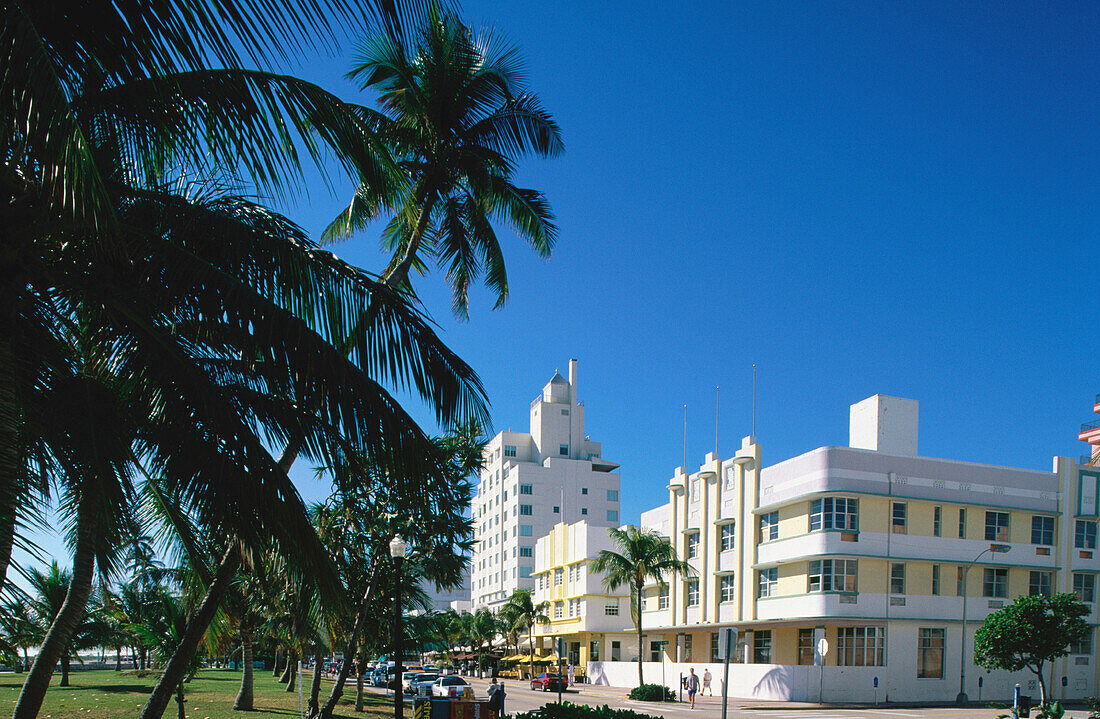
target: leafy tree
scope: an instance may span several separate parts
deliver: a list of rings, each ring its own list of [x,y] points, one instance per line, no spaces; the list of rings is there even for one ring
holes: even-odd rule
[[[323,237],[332,239],[348,237],[390,209],[393,214],[384,232],[383,246],[394,255],[383,276],[390,288],[408,287],[410,271],[425,269],[423,256],[433,257],[452,287],[452,308],[459,317],[467,317],[469,285],[482,277],[501,306],[508,297],[508,283],[503,255],[492,222],[505,219],[540,256],[549,257],[556,235],[552,212],[542,193],[513,185],[516,161],[525,154],[551,158],[563,150],[560,129],[535,95],[523,87],[524,71],[518,50],[494,34],[476,35],[451,14],[434,10],[426,20],[410,28],[408,41],[384,31],[366,39],[348,77],[366,90],[378,91],[381,111],[370,116],[380,138],[391,150],[403,176],[394,197],[380,196],[376,185],[362,183],[346,210],[330,224]]]
[[[547,624],[551,621],[548,614],[549,602],[544,601],[536,604],[533,600],[532,589],[519,589],[514,592],[501,612],[509,621],[509,627],[527,631],[531,655],[529,659],[531,676],[534,677],[534,646],[533,642],[534,628],[535,624]]]
[[[631,589],[631,613],[638,635],[638,675],[639,685],[644,685],[642,663],[643,656],[642,607],[645,583],[652,577],[662,589],[666,585],[665,576],[672,574],[690,576],[695,572],[686,562],[678,558],[674,548],[668,540],[653,532],[630,525],[625,528],[610,528],[609,535],[619,551],[602,550],[590,566],[590,573],[605,573],[604,584],[610,591],[626,584]]]
[[[62,570],[55,559],[46,571],[35,568],[30,569],[27,576],[32,592],[26,603],[25,626],[26,640],[33,640],[35,644],[41,644],[48,634],[65,602],[72,575],[70,570]],[[60,654],[61,677],[60,686],[69,686],[69,676],[72,657],[80,650],[99,645],[104,637],[106,628],[97,608],[87,608],[82,613]]]
[[[1045,663],[1068,654],[1070,645],[1086,639],[1092,631],[1085,618],[1090,612],[1090,608],[1070,592],[1051,596],[1020,596],[1012,603],[989,615],[975,633],[975,663],[988,670],[999,669],[1012,672],[1027,669],[1036,675],[1040,689],[1040,703],[1046,705],[1046,687],[1042,669]]]

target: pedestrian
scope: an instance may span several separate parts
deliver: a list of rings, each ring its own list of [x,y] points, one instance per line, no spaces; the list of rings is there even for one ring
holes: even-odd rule
[[[694,673],[694,669],[690,667],[688,677],[685,678],[686,687],[689,697],[691,710],[695,708],[695,698],[699,688],[699,677]]]
[[[575,672],[574,665],[570,663],[568,666],[568,686],[573,686],[575,682]]]
[[[712,680],[712,676],[709,670],[709,668],[705,668],[704,670],[702,686],[703,688],[703,692],[708,692],[709,690],[711,696],[713,696],[712,685],[711,687]]]

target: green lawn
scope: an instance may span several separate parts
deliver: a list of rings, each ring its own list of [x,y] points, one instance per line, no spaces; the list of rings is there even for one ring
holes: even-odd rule
[[[71,687],[57,687],[61,675],[56,674],[39,715],[39,719],[120,719],[138,716],[157,678],[154,672],[142,679],[132,673],[108,671],[71,672]],[[298,716],[298,693],[285,693],[285,685],[278,683],[268,671],[257,670],[255,674],[255,712],[234,712],[232,705],[240,686],[241,671],[210,669],[199,672],[191,683],[185,686],[185,712],[188,719],[224,719],[245,717],[260,719],[285,719]],[[366,711],[360,714],[354,712],[354,682],[346,688],[336,716],[344,718],[384,719],[393,715],[392,701],[376,695],[366,694]],[[25,675],[0,674],[0,707],[7,706],[9,710],[0,710],[1,715],[13,709]],[[174,698],[165,713],[165,719],[176,719],[177,707]],[[324,680],[321,693],[322,703],[327,697],[333,683]],[[309,673],[305,674],[304,699],[308,701]]]

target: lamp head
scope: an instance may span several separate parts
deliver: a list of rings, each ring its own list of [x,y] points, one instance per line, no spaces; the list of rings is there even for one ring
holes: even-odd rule
[[[395,535],[389,544],[390,555],[394,558],[404,558],[406,554],[407,544],[403,538],[399,535]]]
[[[1011,550],[1011,546],[1007,544],[991,544],[989,548],[990,551],[996,553],[1006,553]]]

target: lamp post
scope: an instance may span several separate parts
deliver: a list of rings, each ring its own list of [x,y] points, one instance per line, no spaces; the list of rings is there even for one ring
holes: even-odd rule
[[[956,703],[962,705],[968,703],[968,697],[965,691],[965,678],[966,656],[965,649],[966,641],[966,627],[967,621],[966,610],[968,593],[967,588],[968,573],[981,557],[987,553],[1006,553],[1012,548],[1008,544],[992,544],[981,552],[964,568],[961,587],[963,596],[962,615],[962,627],[960,645],[960,690],[956,698]]]
[[[401,565],[406,553],[407,545],[404,539],[399,535],[395,535],[394,539],[389,544],[390,554],[394,561],[394,585],[395,589],[393,643],[395,683],[395,698],[394,713],[395,719],[403,719],[403,693],[401,683],[403,666],[402,661],[402,629],[401,622],[402,618],[400,592],[401,594]]]

